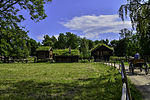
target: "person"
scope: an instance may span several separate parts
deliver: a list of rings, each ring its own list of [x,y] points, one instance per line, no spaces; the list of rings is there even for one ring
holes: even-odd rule
[[[140,54],[137,52],[134,57],[134,59],[140,59]]]

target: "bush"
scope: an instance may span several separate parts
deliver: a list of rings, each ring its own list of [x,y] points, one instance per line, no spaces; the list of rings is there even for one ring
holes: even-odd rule
[[[127,58],[123,57],[111,56],[110,59],[112,61],[122,61],[120,60],[126,61],[126,59]]]
[[[87,59],[82,59],[78,62],[83,63],[88,63],[90,61]]]

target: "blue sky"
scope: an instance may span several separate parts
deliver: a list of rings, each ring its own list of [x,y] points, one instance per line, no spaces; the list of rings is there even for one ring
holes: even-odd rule
[[[54,36],[58,37],[59,33],[62,33],[71,32],[81,37],[85,37],[92,40],[96,40],[107,39],[111,40],[120,38],[118,34],[120,29],[125,28],[130,28],[131,26],[130,21],[126,21],[122,22],[120,18],[118,16],[118,10],[121,5],[126,3],[125,0],[53,0],[53,1],[45,5],[45,9],[48,16],[47,18],[39,22],[35,22],[31,20],[27,11],[20,12],[25,16],[26,20],[20,24],[24,26],[25,26],[28,31],[29,29],[29,31],[28,35],[32,38],[38,41],[42,41],[44,35]]]

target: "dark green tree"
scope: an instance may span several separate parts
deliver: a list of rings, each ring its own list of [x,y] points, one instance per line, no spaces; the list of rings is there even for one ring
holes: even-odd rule
[[[66,40],[67,38],[66,44],[67,48],[71,47],[71,49],[77,49],[78,47],[79,46],[77,41],[78,41],[77,35],[74,34],[70,32],[66,32]]]
[[[6,58],[10,57],[19,58],[23,57],[24,58],[28,56],[29,54],[29,49],[28,51],[29,45],[27,41],[28,35],[27,37],[27,32],[23,31],[22,28],[18,23],[23,22],[21,21],[25,20],[24,16],[20,13],[19,15],[19,12],[24,10],[28,10],[32,20],[39,21],[45,18],[46,18],[46,16],[44,8],[44,4],[52,0],[0,0],[0,53],[1,51],[0,55],[4,56]]]
[[[66,36],[63,34],[65,33],[60,33],[58,39],[58,41],[56,43],[56,48],[61,49],[65,49],[66,47],[66,41],[67,43]]]
[[[47,2],[52,1],[50,0],[1,0],[0,3],[0,27],[3,28],[10,26],[13,27],[18,27],[17,23],[22,21],[25,20],[24,16],[20,14],[18,14],[19,11],[24,10],[28,10],[30,15],[32,16],[30,18],[33,20],[38,21],[43,19],[47,17],[46,16],[44,8],[44,4]]]
[[[3,56],[4,56],[5,62],[9,57],[18,58],[25,58],[29,56],[29,52],[27,44],[27,40],[30,38],[27,36],[27,32],[26,32],[21,29],[16,30],[8,27],[6,31],[5,29],[0,31],[1,35],[0,33],[0,53],[1,51],[0,55]]]
[[[137,33],[136,33],[138,36],[139,37],[138,40],[140,43],[141,49],[141,53],[144,55],[150,55],[150,52],[148,52],[150,49],[150,34],[149,30],[150,26],[150,0],[126,0],[128,1],[127,4],[121,6],[119,10],[119,14],[123,21],[129,14],[129,18],[130,17],[132,24],[132,26],[135,30],[136,28]]]
[[[89,58],[90,57],[89,44],[87,39],[85,38],[81,39],[80,49],[79,47],[81,53],[81,57],[84,58]]]
[[[53,43],[51,39],[47,34],[46,36],[45,34],[44,39],[42,42],[43,45],[46,46],[51,46],[52,48]]]
[[[55,36],[52,36],[51,38],[52,44],[52,48],[56,49],[54,48],[58,47],[56,46],[57,40]]]
[[[38,48],[38,44],[34,39],[30,38],[28,41],[28,48],[30,52],[30,56],[36,56],[36,49]]]
[[[88,40],[89,46],[89,50],[91,50],[94,46],[94,42],[92,40]]]

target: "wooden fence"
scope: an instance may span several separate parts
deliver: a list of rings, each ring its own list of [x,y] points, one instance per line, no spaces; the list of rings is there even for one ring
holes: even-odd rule
[[[109,62],[111,61],[107,62],[102,62],[102,63],[113,67],[119,70],[120,73],[122,77],[122,95],[121,100],[132,100],[132,99],[129,87],[128,82],[127,75],[126,74],[125,67],[123,61],[119,61],[121,62],[118,64],[115,63],[117,62],[111,62],[113,61]]]

